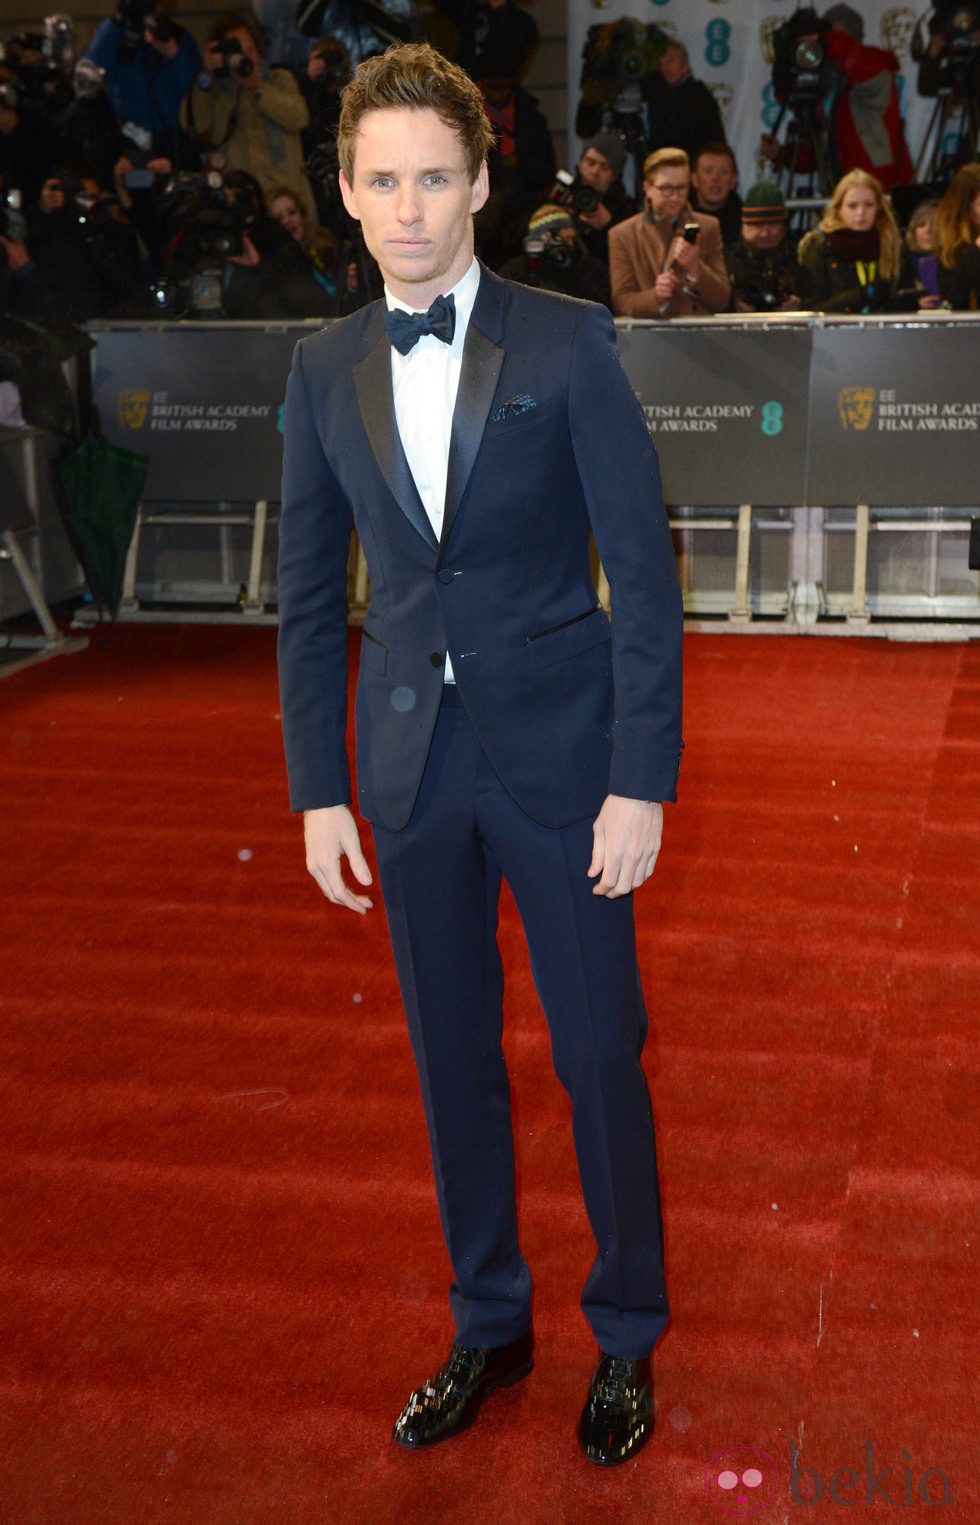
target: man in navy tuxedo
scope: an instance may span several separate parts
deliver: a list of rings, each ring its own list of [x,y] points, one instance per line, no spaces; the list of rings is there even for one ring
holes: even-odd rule
[[[581,1302],[601,1349],[577,1432],[584,1454],[605,1465],[632,1457],[653,1429],[649,1354],[667,1319],[653,1122],[640,1056],[647,1027],[635,952],[632,894],[652,873],[660,845],[663,800],[674,798],[680,749],[681,600],[653,445],[616,354],[614,329],[606,309],[500,281],[474,260],[472,217],[486,198],[490,133],[478,91],[458,67],[415,43],[363,62],[345,92],[338,138],[343,196],[385,278],[385,298],[298,345],[287,391],[279,580],[281,698],[292,806],[304,812],[308,867],[329,901],[364,915],[371,878],[353,815],[345,742],[347,643],[346,564],[352,518],[370,570],[371,604],[362,632],[356,711],[358,808],[372,826],[389,929],[426,1111],[440,1214],[454,1273],[450,1296],[456,1336],[446,1363],[409,1397],[393,1437],[410,1448],[449,1438],[471,1422],[488,1392],[521,1379],[532,1369],[530,1273],[518,1245],[508,1079],[501,1049],[502,971],[495,938],[500,877],[509,879],[524,925],[558,1075],[569,1093],[583,1194],[598,1250]],[[612,588],[612,621],[600,607],[588,560],[591,530]]]

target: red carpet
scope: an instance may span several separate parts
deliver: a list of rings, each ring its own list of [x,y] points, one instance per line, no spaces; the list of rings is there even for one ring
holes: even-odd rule
[[[409,1389],[441,1359],[449,1336],[442,1257],[419,1104],[379,910],[361,922],[326,905],[304,873],[298,823],[286,813],[271,630],[123,625],[94,634],[90,649],[0,681],[3,1092],[0,1101],[0,1519],[13,1525],[267,1525],[332,1521],[577,1522],[845,1521],[853,1516],[978,1520],[976,1225],[980,648],[857,640],[690,636],[682,803],[669,811],[662,864],[639,900],[643,968],[654,1027],[647,1057],[660,1133],[674,1324],[656,1353],[658,1433],[636,1462],[606,1474],[578,1457],[573,1430],[595,1353],[576,1303],[590,1254],[567,1121],[510,903],[502,917],[525,1248],[537,1278],[538,1365],[526,1384],[491,1398],[481,1422],[451,1445],[413,1456],[389,1443],[390,1426]],[[762,1482],[725,1491],[716,1477],[755,1465]]]

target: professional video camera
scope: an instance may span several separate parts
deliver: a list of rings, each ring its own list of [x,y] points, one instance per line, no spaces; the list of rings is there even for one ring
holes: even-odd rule
[[[805,8],[797,11],[775,30],[772,40],[773,52],[772,85],[777,100],[796,115],[812,114],[826,92],[831,77],[823,37],[825,28],[815,9]]]
[[[182,260],[221,260],[242,254],[244,234],[260,212],[250,191],[242,189],[229,190],[218,171],[181,173],[171,178],[164,189],[160,202],[160,210],[172,236],[179,237]]]
[[[576,183],[575,175],[566,170],[561,170],[557,172],[556,181],[549,195],[549,200],[555,204],[564,207],[574,215],[595,212],[601,203],[602,199],[598,191],[593,187],[581,182]]]
[[[657,70],[660,58],[669,40],[667,35],[659,26],[625,18],[619,21],[589,27],[586,40],[580,81],[581,97],[576,118],[576,133],[586,139],[600,130],[620,133],[632,151],[646,140],[648,127],[643,85]]]
[[[980,4],[961,4],[954,0],[935,5],[923,31],[923,17],[918,23],[910,45],[911,57],[920,64],[931,64],[931,68],[920,69],[918,93],[930,96],[946,94],[977,94],[980,86]],[[938,37],[942,39],[941,48],[933,57],[930,44]]]

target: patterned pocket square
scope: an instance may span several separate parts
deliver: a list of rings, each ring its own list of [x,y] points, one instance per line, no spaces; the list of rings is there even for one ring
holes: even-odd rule
[[[500,422],[506,418],[515,417],[528,412],[537,406],[536,400],[528,394],[516,394],[508,399],[494,411],[489,420],[492,423]]]

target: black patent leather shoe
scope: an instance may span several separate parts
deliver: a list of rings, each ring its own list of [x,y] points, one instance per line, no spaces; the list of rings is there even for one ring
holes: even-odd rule
[[[526,1377],[533,1367],[533,1338],[530,1332],[519,1339],[499,1347],[469,1347],[454,1343],[447,1361],[431,1379],[413,1392],[394,1426],[393,1437],[398,1444],[412,1449],[453,1437],[473,1423],[487,1394],[494,1389],[508,1386]]]
[[[578,1436],[580,1446],[586,1457],[597,1464],[610,1466],[620,1464],[635,1455],[649,1439],[654,1428],[652,1382],[649,1358],[630,1360],[603,1355],[592,1379],[588,1397],[579,1421]]]

